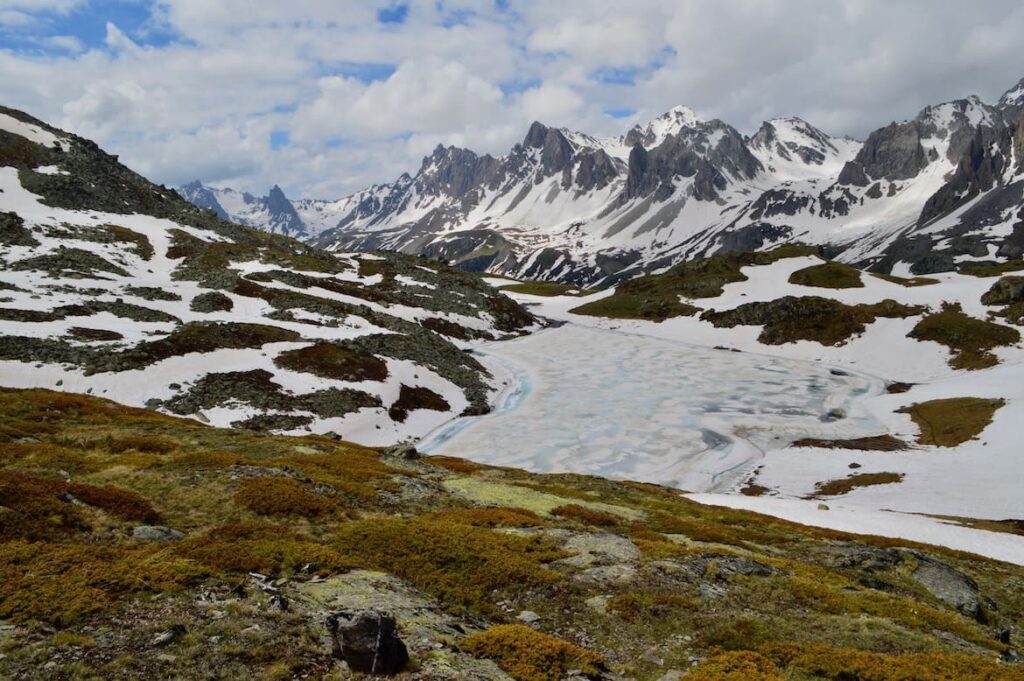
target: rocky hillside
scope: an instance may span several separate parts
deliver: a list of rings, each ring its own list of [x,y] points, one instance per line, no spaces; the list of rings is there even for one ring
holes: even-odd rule
[[[308,220],[306,231],[319,245],[339,249],[385,249],[440,257],[468,269],[584,285],[612,282],[712,253],[760,249],[795,240],[825,246],[843,262],[901,275],[951,271],[965,264],[1018,259],[1021,254],[1022,155],[1024,87],[1017,85],[992,106],[974,96],[924,108],[914,119],[884,125],[861,142],[831,136],[797,118],[772,119],[749,137],[722,120],[704,120],[682,106],[617,138],[600,138],[534,122],[521,143],[500,158],[439,145],[416,172],[334,202],[319,202],[319,212]],[[262,228],[279,229],[274,222],[255,220]]]
[[[438,263],[403,256],[329,254],[291,239],[235,225],[186,202],[172,190],[149,183],[85,140],[55,129],[20,112],[0,108],[0,372],[6,385],[47,387],[103,395],[222,425],[272,431],[334,433],[372,443],[387,443],[422,434],[458,414],[486,412],[494,380],[459,342],[518,334],[535,322],[529,313],[473,276]]]
[[[349,679],[366,672],[406,679],[595,679],[792,680],[1024,680],[1018,649],[1024,602],[1024,568],[933,547],[814,529],[759,515],[694,503],[672,489],[572,475],[535,475],[444,458],[418,458],[409,451],[388,454],[320,436],[286,437],[217,428],[92,397],[46,391],[1,389],[0,408],[0,676],[7,679],[267,678]]]

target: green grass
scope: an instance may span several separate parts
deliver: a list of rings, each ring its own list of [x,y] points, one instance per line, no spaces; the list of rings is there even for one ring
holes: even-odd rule
[[[991,422],[995,412],[1006,403],[1001,399],[986,399],[970,397],[958,397],[917,403],[901,409],[896,412],[908,414],[920,430],[917,443],[945,447],[953,447],[976,438]]]
[[[907,336],[911,338],[936,342],[946,346],[951,351],[950,366],[959,369],[976,370],[998,365],[998,357],[990,351],[997,347],[1014,345],[1020,341],[1020,333],[1016,329],[995,323],[974,318],[964,314],[959,304],[944,303],[940,312],[924,316]]]
[[[844,264],[832,261],[808,267],[794,272],[789,278],[789,283],[812,287],[836,289],[857,288],[862,288],[864,285],[861,279],[861,271]]]

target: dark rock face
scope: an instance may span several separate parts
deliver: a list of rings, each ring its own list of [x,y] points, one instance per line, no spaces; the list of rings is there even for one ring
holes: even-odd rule
[[[860,165],[864,174],[873,179],[905,180],[914,177],[927,165],[928,161],[925,151],[920,141],[921,137],[919,126],[912,122],[899,124],[893,123],[870,134],[856,158],[852,163]],[[851,170],[850,175],[860,177],[856,170]]]
[[[1005,130],[979,126],[976,130],[959,162],[952,178],[926,201],[917,224],[924,225],[938,217],[945,215],[975,198],[981,193],[992,189],[1004,170],[1005,155],[1008,151],[1010,140]]]
[[[653,195],[656,201],[663,201],[675,192],[674,178],[693,178],[693,195],[697,200],[714,201],[727,186],[725,171],[736,177],[752,178],[764,168],[753,155],[742,137],[735,129],[720,121],[714,120],[681,130],[677,135],[671,135],[659,146],[649,151],[637,143],[630,152],[626,185],[619,201],[621,205],[635,198]]]
[[[293,235],[305,233],[305,226],[293,205],[287,198],[279,186],[273,185],[265,201],[266,209],[271,217],[271,226],[273,230],[284,234]]]
[[[326,622],[332,641],[332,652],[334,657],[344,660],[353,671],[361,673],[393,675],[402,671],[409,659],[407,648],[396,632],[396,623],[393,616],[378,611],[348,612],[343,611],[330,615]]]

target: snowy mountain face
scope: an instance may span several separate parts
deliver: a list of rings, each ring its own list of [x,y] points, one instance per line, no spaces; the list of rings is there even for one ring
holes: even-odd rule
[[[220,189],[207,186],[197,180],[179,187],[177,191],[184,198],[196,206],[210,210],[222,219],[269,232],[300,238],[313,238],[325,230],[333,227],[351,211],[352,204],[351,200],[329,201],[304,199],[293,201],[288,198],[280,187],[276,185],[270,189],[267,195],[258,197],[228,188]]]
[[[327,253],[292,239],[236,225],[186,202],[172,190],[149,183],[86,140],[70,135],[14,110],[0,108],[0,373],[9,387],[42,387],[108,396],[128,404],[143,405],[225,426],[284,432],[333,432],[367,443],[386,444],[423,434],[458,414],[486,412],[494,378],[457,344],[467,340],[517,334],[534,321],[522,308],[469,273],[396,254],[382,256]],[[205,192],[194,185],[193,200],[207,199],[207,209],[233,215],[241,204],[255,204],[235,194]],[[272,191],[263,206],[278,216],[289,213]]]
[[[787,241],[822,245],[839,260],[880,271],[917,274],[954,270],[966,263],[993,262],[1024,255],[1024,228],[1021,220],[1024,80],[991,106],[974,96],[925,108],[913,119],[878,128],[862,142],[831,136],[797,117],[767,121],[750,137],[720,120],[703,120],[687,107],[678,107],[617,137],[604,138],[533,123],[522,142],[501,158],[439,145],[414,175],[404,174],[392,184],[375,186],[337,201],[295,203],[304,238],[332,250],[389,250],[439,257],[465,269],[584,285],[606,284],[718,252],[764,249]],[[183,189],[184,196],[198,205],[222,211],[245,223],[279,232],[260,198],[242,204],[262,207],[247,213],[216,190]]]

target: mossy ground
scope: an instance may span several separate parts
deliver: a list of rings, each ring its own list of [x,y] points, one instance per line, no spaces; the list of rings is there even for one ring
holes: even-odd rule
[[[790,283],[804,286],[835,289],[856,288],[862,288],[864,285],[861,279],[861,271],[844,264],[831,261],[815,265],[794,272],[789,278]]]
[[[779,345],[802,340],[812,341],[829,346],[841,345],[865,331],[866,326],[880,317],[891,318],[904,318],[923,313],[926,308],[901,304],[889,299],[873,304],[847,305],[830,298],[814,296],[787,296],[770,301],[746,303],[730,310],[705,312],[700,317],[718,327],[731,328],[740,325],[762,325],[763,329],[758,338],[760,342],[769,345]]]
[[[916,403],[897,411],[909,415],[919,429],[918,443],[946,447],[953,447],[978,437],[991,422],[995,412],[1006,403],[1001,399],[986,399],[970,397],[959,397]]]
[[[14,627],[0,643],[0,677],[37,678],[44,664],[55,678],[347,678],[324,644],[325,600],[312,595],[331,590],[333,604],[370,599],[396,610],[417,669],[448,670],[449,678],[474,677],[489,659],[519,679],[546,678],[552,669],[601,672],[600,665],[628,677],[654,680],[699,658],[694,678],[916,678],[908,670],[955,669],[954,678],[1020,678],[1019,669],[992,661],[1007,647],[994,636],[1001,627],[1024,625],[1024,569],[933,547],[911,547],[972,577],[990,608],[984,623],[966,617],[924,592],[911,577],[913,560],[877,569],[869,557],[910,543],[805,527],[752,513],[697,504],[664,487],[574,475],[539,475],[442,458],[392,459],[379,451],[319,437],[280,437],[216,428],[94,398],[44,391],[0,390],[0,618]],[[177,542],[146,542],[132,538],[132,528],[155,521],[185,533]],[[152,638],[178,623],[188,632],[172,644],[154,649]],[[341,578],[364,570],[391,574],[387,579],[361,580],[358,594]],[[533,627],[522,627],[514,618],[525,609],[540,615]],[[267,575],[275,591],[264,592],[250,572]],[[290,600],[286,611],[270,601],[277,592]],[[886,677],[887,664],[905,676]],[[432,629],[437,618],[454,624]]]
[[[946,346],[952,353],[949,363],[953,368],[972,370],[987,368],[998,364],[998,357],[991,352],[994,348],[1016,344],[1021,340],[1020,332],[1013,328],[968,316],[962,310],[959,304],[945,303],[940,311],[923,317],[907,336],[911,338],[936,342]]]

